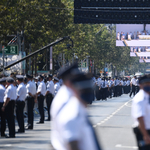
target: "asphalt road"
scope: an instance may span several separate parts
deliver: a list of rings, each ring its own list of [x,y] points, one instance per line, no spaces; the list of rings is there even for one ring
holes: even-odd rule
[[[101,144],[103,148],[103,150],[137,150],[135,139],[132,130],[132,124],[133,124],[131,116],[131,100],[128,95],[122,95],[121,97],[113,98],[106,101],[96,101],[91,105],[88,108],[89,113],[89,117],[92,121],[93,123],[93,127],[94,127],[99,138]],[[43,124],[36,124],[38,121],[39,116],[35,116],[35,123],[34,130],[28,130],[23,134],[16,134],[16,138],[11,139],[1,138],[0,136],[0,150],[8,150],[6,149],[17,150],[27,149],[34,150],[53,150],[53,149],[50,143],[50,139],[51,129],[50,122],[46,122]],[[16,122],[16,129],[18,128]]]

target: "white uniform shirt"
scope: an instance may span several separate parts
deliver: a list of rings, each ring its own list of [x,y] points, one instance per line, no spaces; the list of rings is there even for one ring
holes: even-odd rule
[[[38,92],[36,93],[41,92],[41,93],[44,97],[46,93],[46,83],[45,85],[44,81],[41,81],[38,87],[37,91]]]
[[[27,92],[27,96],[29,96],[28,92],[29,93],[31,93],[33,95],[37,94],[36,93],[34,85],[31,80],[29,81],[28,82],[26,86]]]
[[[51,136],[52,142],[53,147],[58,150],[68,150],[68,148],[67,144],[72,141],[78,141],[78,146],[80,150],[96,150],[96,148],[93,136],[91,129],[87,123],[86,118],[87,114],[86,110],[82,104],[81,104],[77,98],[73,96],[73,92],[68,88],[65,86],[63,86],[59,91],[52,103],[52,107],[51,111],[52,117],[52,132]],[[81,128],[82,125],[85,128]],[[60,100],[61,98],[61,102]]]
[[[113,82],[114,86],[117,86],[117,81],[115,79]]]
[[[54,89],[54,96],[57,94],[59,89],[60,89],[60,85],[58,81],[56,84],[55,82]]]
[[[36,93],[36,88],[37,90],[36,83],[33,81],[35,80],[32,80],[33,88],[34,93]]]
[[[138,118],[140,117],[144,117],[145,127],[146,129],[150,130],[150,108],[149,97],[150,97],[144,90],[140,90],[137,94],[133,99],[132,106],[132,116],[134,120],[134,126],[138,126],[139,125]]]
[[[123,80],[121,80],[120,83],[123,87]]]
[[[139,86],[139,79],[136,79],[136,86]]]
[[[105,88],[105,81],[103,80],[101,80],[101,88]]]
[[[127,86],[131,85],[130,84],[130,80],[127,81]]]
[[[123,83],[123,86],[126,86],[127,84],[127,82],[125,80]]]
[[[102,82],[101,78],[98,78],[97,80],[97,84],[100,88],[101,86],[101,80]]]
[[[10,102],[12,100],[16,100],[17,96],[16,91],[16,87],[12,84],[10,84],[7,88],[5,92],[4,101],[5,102],[7,98],[10,98]]]
[[[110,80],[108,82],[109,87],[112,87],[113,82],[114,81]]]
[[[17,89],[17,97],[19,97],[18,100],[23,101],[25,101],[26,96],[27,92],[26,87],[24,84],[25,83],[20,83]]]
[[[52,80],[48,82],[47,87],[47,91],[49,91],[53,96],[54,94],[54,82]]]
[[[4,96],[6,88],[1,84],[0,85],[0,103],[3,103],[4,101]]]
[[[108,82],[109,81],[105,80],[105,88],[109,87],[108,86]]]
[[[134,78],[132,78],[131,83],[134,85],[136,85],[136,79]]]

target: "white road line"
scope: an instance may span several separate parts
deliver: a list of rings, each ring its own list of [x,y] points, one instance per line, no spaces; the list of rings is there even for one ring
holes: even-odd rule
[[[3,146],[8,147],[12,146],[12,144],[11,144],[7,144]]]
[[[137,150],[139,148],[136,146],[123,146],[120,144],[118,144],[114,147],[118,148],[122,148],[131,149],[136,149]]]
[[[111,114],[109,115],[111,116],[109,116],[100,122],[95,125],[92,126],[95,128],[99,126],[107,121],[111,118],[125,106],[127,106],[128,103],[132,101],[133,100],[130,100],[124,104],[120,107],[114,112]]]

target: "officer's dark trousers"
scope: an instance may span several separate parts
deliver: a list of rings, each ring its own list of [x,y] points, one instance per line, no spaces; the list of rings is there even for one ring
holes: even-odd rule
[[[53,98],[52,94],[50,92],[47,96],[46,94],[46,100],[48,112],[48,118],[50,121],[50,109]]]
[[[28,120],[28,128],[33,129],[33,122],[34,116],[33,112],[34,104],[34,98],[32,97],[28,97],[26,98],[27,102],[27,106]]]
[[[106,99],[105,96],[105,88],[100,89],[102,90],[102,100]]]
[[[99,93],[99,86],[96,85],[95,88],[95,95],[97,100],[100,100]]]
[[[114,86],[114,97],[117,97],[117,86]]]
[[[5,133],[6,127],[5,115],[5,111],[3,111],[1,110],[3,106],[3,103],[0,103],[0,110],[1,124],[1,135],[2,137]]]
[[[132,85],[132,89],[130,93],[130,97],[132,96],[132,92],[133,93],[135,97],[135,85]]]
[[[106,89],[106,98],[110,97],[109,96],[108,86]]]
[[[9,136],[15,136],[15,123],[14,112],[15,102],[16,101],[12,100],[11,101],[10,100],[5,108],[6,117],[8,125],[9,131]]]
[[[131,86],[129,84],[128,88],[128,92],[129,94],[131,90]]]
[[[137,127],[132,129],[134,130],[133,131],[136,137],[137,145],[139,149],[140,150],[150,150],[150,145],[143,145],[143,147],[140,143],[141,141],[145,141],[143,139],[143,135],[141,133],[139,128]],[[149,134],[150,136],[150,130],[147,130]]]
[[[109,96],[111,99],[112,95],[112,88],[110,86],[109,91]]]
[[[42,122],[43,124],[44,120],[44,97],[45,96],[42,95],[38,96],[38,107],[40,115],[40,122]]]
[[[22,132],[26,131],[24,129],[24,116],[23,112],[24,112],[25,103],[26,102],[22,101],[17,100],[16,103],[16,116],[19,128],[20,133],[21,132]]]
[[[136,93],[140,92],[139,91],[139,86],[134,87],[136,88]]]

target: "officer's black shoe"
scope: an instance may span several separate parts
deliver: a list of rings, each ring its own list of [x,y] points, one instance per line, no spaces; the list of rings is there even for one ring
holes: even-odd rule
[[[33,130],[33,127],[29,126],[25,127],[26,130]]]
[[[16,133],[24,133],[25,131],[18,130]]]
[[[35,123],[37,124],[44,124],[44,122],[40,122],[42,121]]]
[[[6,137],[6,134],[1,134],[1,137]]]
[[[15,138],[15,135],[7,135],[4,137],[9,138]]]

